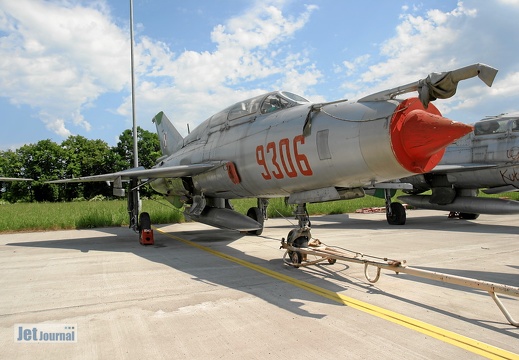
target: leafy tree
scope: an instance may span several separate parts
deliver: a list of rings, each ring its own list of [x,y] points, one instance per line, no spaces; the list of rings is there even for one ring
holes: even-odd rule
[[[23,176],[34,179],[31,184],[33,192],[34,200],[39,201],[57,201],[59,197],[58,187],[53,184],[45,184],[45,181],[56,179],[61,175],[64,163],[64,153],[61,147],[51,140],[42,140],[35,144],[25,145],[20,148],[16,152],[19,157],[22,164]]]
[[[0,151],[0,176],[33,178],[34,182],[19,182],[5,183],[2,189],[1,197],[11,202],[22,201],[56,201],[71,200],[75,198],[84,198],[89,199],[98,195],[112,197],[111,187],[104,182],[94,182],[59,184],[45,184],[46,181],[116,172],[133,167],[133,140],[132,131],[128,129],[120,135],[119,141],[115,147],[109,147],[107,143],[101,140],[90,140],[82,136],[70,136],[59,145],[50,140],[42,140],[35,144],[25,145],[15,151]],[[138,127],[139,165],[150,169],[155,163],[156,159],[161,155],[159,140],[155,133],[144,130]],[[146,186],[140,190],[145,197],[155,193]]]
[[[0,151],[0,176],[6,176],[8,173],[8,164],[6,158],[6,152],[4,151]]]
[[[115,171],[112,151],[106,142],[99,140],[90,140],[82,136],[71,136],[62,142],[61,146],[64,153],[64,165],[61,177],[66,178],[80,177],[107,173]],[[63,197],[69,201],[75,198],[84,198],[89,199],[97,195],[110,196],[111,192],[110,187],[104,182],[86,182],[84,183],[71,183],[63,185]]]
[[[150,168],[155,165],[156,160],[161,154],[159,141],[156,134],[138,127],[137,129],[139,166],[142,166],[146,168]],[[127,129],[119,136],[119,140],[115,148],[115,152],[120,156],[120,161],[119,166],[121,170],[127,169],[133,167],[134,156],[133,155],[133,137],[132,130]]]
[[[25,173],[25,170],[21,158],[18,153],[10,150],[0,152],[0,176],[11,177],[17,177],[21,178],[28,177]],[[0,197],[10,202],[15,202],[19,200],[23,200],[27,201],[31,199],[31,182],[6,182],[2,184]]]
[[[157,135],[139,127],[137,128],[138,142],[138,152],[139,166],[142,166],[148,169],[156,164],[156,160],[161,156],[160,143]],[[117,165],[118,171],[124,170],[133,167],[134,158],[133,153],[133,134],[131,129],[126,129],[119,137],[119,141],[114,149],[115,152],[119,161]],[[144,196],[150,196],[155,192],[147,186],[141,188],[141,194]]]

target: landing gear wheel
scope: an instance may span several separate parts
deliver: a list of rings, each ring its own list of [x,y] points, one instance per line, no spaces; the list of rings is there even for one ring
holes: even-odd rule
[[[479,214],[472,213],[468,213],[460,212],[458,216],[460,220],[461,219],[470,220],[474,220],[478,218],[479,216]]]
[[[290,258],[292,263],[295,268],[299,268],[299,265],[297,264],[301,264],[302,260],[302,254],[299,252],[294,251],[290,252]]]
[[[388,224],[393,225],[404,225],[406,221],[406,214],[404,206],[400,203],[396,202],[392,202],[390,205],[391,215],[387,213],[386,212],[386,217]]]
[[[332,265],[336,263],[336,259],[334,258],[328,258],[328,263]]]
[[[247,232],[248,235],[254,235],[258,236],[262,234],[263,230],[264,223],[264,219],[263,215],[261,211],[258,207],[251,207],[247,212],[247,216],[252,219],[256,221],[261,225],[261,229],[248,231]]]
[[[308,247],[309,238],[307,236],[301,235],[297,229],[292,229],[289,233],[287,237],[287,244],[293,247],[298,248],[304,248]],[[290,251],[289,249],[288,254],[294,267],[297,268],[299,267],[298,264],[301,264],[304,259],[305,261],[307,256],[298,251]]]
[[[139,231],[142,232],[142,230],[147,230],[151,229],[151,221],[149,213],[145,212],[142,212],[139,217]]]

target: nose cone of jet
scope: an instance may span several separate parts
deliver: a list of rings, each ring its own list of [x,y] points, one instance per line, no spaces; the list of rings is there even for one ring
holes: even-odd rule
[[[422,173],[430,171],[436,166],[443,156],[446,147],[450,144],[473,130],[472,126],[450,120],[441,116],[440,112],[434,106],[429,106],[428,110],[424,110],[420,103],[413,98],[403,101],[395,112],[391,122],[391,140],[394,153],[400,164],[409,171],[417,173]]]

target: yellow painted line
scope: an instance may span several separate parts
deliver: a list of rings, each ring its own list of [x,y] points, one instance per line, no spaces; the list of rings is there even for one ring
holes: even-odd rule
[[[362,301],[357,300],[352,298],[282,274],[272,270],[226,254],[210,248],[165,232],[155,227],[155,230],[171,238],[219,257],[238,264],[281,281],[282,281],[345,305],[362,311],[408,328],[482,356],[492,359],[502,359],[519,360],[519,355],[493,346],[435,326],[406,316]]]

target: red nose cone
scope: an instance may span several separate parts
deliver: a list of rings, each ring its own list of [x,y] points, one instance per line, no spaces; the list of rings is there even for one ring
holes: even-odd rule
[[[472,126],[450,120],[441,116],[440,112],[430,103],[428,110],[424,110],[419,100],[415,98],[411,98],[403,101],[395,111],[391,123],[391,139],[394,153],[401,165],[406,169],[412,172],[421,173],[427,172],[436,166],[443,156],[446,147],[456,140],[467,134],[473,130]]]

